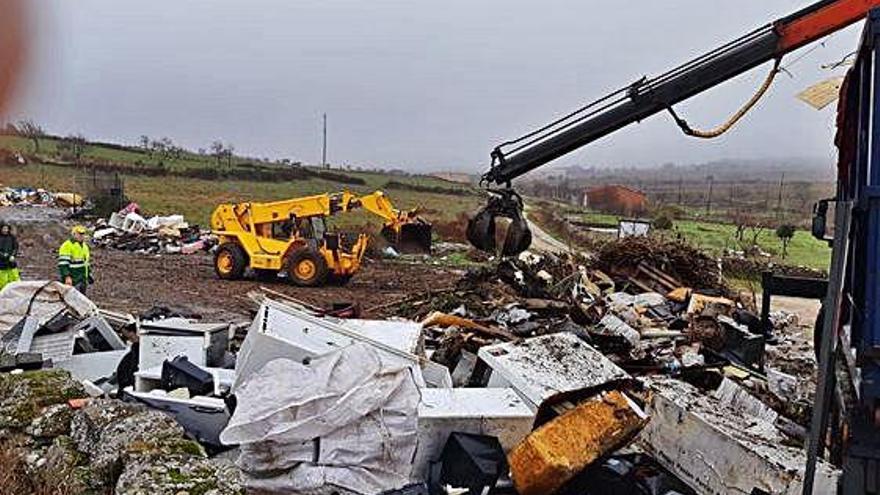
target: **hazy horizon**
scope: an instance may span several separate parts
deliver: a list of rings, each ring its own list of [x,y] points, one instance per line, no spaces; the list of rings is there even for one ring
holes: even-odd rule
[[[812,2],[787,0],[744,0],[716,6],[694,0],[632,5],[607,0],[534,2],[489,0],[477,3],[460,0],[438,3],[379,0],[368,3],[334,0],[236,2],[232,0],[153,1],[146,4],[100,0],[31,0],[35,38],[34,55],[10,121],[29,116],[55,134],[82,133],[91,139],[133,144],[142,133],[155,138],[167,136],[189,149],[206,148],[216,138],[232,143],[240,154],[318,163],[321,155],[321,114],[329,117],[329,160],[333,165],[396,168],[417,172],[446,170],[478,173],[487,165],[488,152],[497,142],[515,137],[643,75],[656,74]],[[794,97],[815,82],[844,72],[821,69],[856,49],[861,24],[785,59],[792,77],[782,73],[766,98],[727,136],[710,142],[686,139],[666,115],[657,116],[559,160],[553,166],[685,163],[799,156],[833,161],[834,108],[817,112]],[[711,127],[724,120],[748,99],[766,75],[765,66],[677,108],[694,126]]]

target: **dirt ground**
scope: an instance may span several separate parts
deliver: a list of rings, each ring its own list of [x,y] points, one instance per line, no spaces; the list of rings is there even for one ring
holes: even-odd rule
[[[368,317],[369,309],[401,299],[414,292],[446,288],[457,281],[461,273],[452,269],[430,265],[381,260],[376,261],[366,260],[362,270],[344,287],[299,288],[282,280],[268,284],[251,280],[231,282],[218,280],[213,271],[210,254],[184,255],[149,255],[95,248],[93,255],[96,282],[87,294],[103,309],[137,314],[157,305],[182,308],[200,315],[206,320],[247,321],[253,305],[247,297],[247,292],[264,286],[314,305],[326,307],[334,303],[357,302]],[[55,253],[67,234],[70,223],[46,208],[0,208],[0,221],[12,221],[21,245],[19,263],[23,279],[53,279],[57,277]]]

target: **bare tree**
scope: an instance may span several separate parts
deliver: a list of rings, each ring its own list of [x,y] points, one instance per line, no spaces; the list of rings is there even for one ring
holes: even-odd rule
[[[71,134],[62,139],[58,146],[60,152],[73,158],[75,163],[79,164],[83,155],[88,147],[88,141],[82,134]]]
[[[45,133],[42,127],[34,121],[30,119],[26,119],[18,122],[17,127],[19,135],[27,138],[33,141],[34,147],[34,152],[36,153],[40,151],[40,138],[45,137]]]
[[[735,238],[739,243],[743,242],[745,233],[749,225],[756,223],[753,215],[742,209],[736,209],[731,215],[731,221],[735,227]]]
[[[139,145],[144,151],[146,153],[151,156],[150,141],[151,143],[150,138],[146,135],[141,135],[138,140]]]
[[[212,156],[214,156],[217,162],[217,166],[219,167],[224,156],[225,152],[225,146],[223,142],[219,140],[216,140],[211,143],[210,148]]]
[[[164,156],[165,148],[165,143],[161,140],[152,140],[150,146],[151,150],[151,154],[157,154],[161,157]]]
[[[756,219],[754,222],[747,225],[747,229],[750,235],[750,244],[743,249],[748,253],[755,251],[758,246],[758,241],[760,236],[766,231],[768,227],[759,220]]]

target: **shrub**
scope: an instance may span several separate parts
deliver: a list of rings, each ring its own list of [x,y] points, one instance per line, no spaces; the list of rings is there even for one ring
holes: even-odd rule
[[[654,228],[661,230],[671,230],[674,226],[674,222],[672,217],[664,213],[654,219],[653,224]]]

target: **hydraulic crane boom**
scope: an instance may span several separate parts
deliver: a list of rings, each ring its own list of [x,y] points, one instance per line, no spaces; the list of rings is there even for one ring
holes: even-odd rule
[[[600,99],[549,125],[515,140],[501,144],[492,151],[493,166],[482,178],[488,184],[507,185],[514,179],[551,161],[565,155],[631,124],[656,114],[771,60],[778,59],[788,53],[863,19],[869,10],[880,5],[880,0],[823,0],[798,12],[756,30],[734,41],[655,78],[641,80]]]
[[[778,20],[657,77],[641,79],[528,134],[497,146],[491,153],[491,167],[482,177],[481,184],[504,188],[493,190],[489,204],[468,225],[468,238],[478,249],[495,251],[494,223],[495,217],[507,217],[513,221],[502,251],[506,255],[516,254],[528,248],[532,237],[521,211],[522,201],[510,187],[513,180],[535,169],[627,126],[663,111],[669,111],[686,134],[701,137],[715,137],[735,123],[768,88],[784,55],[863,19],[871,9],[880,6],[880,0],[822,0],[787,17]],[[674,113],[673,106],[774,59],[777,65],[758,95],[721,130],[710,133],[694,131]]]

